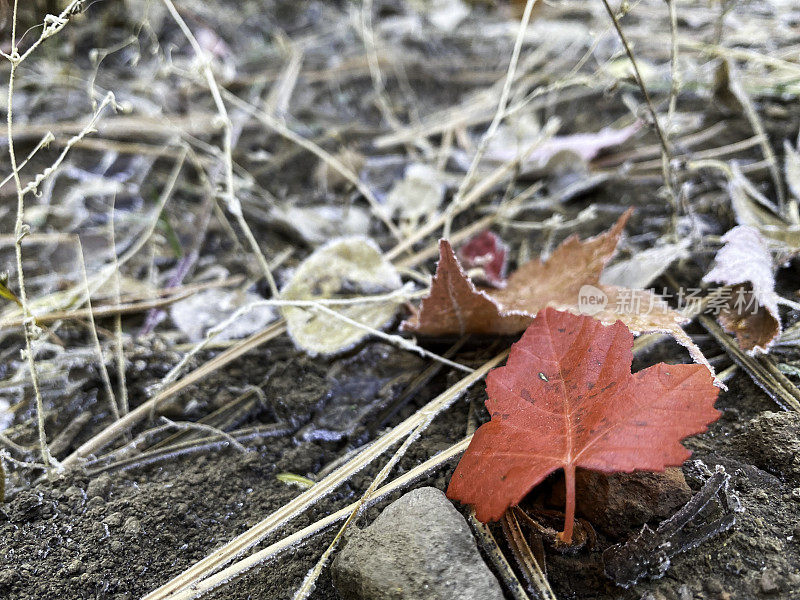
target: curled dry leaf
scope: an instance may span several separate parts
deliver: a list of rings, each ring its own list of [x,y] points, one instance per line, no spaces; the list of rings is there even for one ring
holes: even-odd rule
[[[504,242],[493,232],[487,230],[472,238],[459,248],[458,257],[462,265],[472,280],[499,288],[505,286],[507,266],[508,248]]]
[[[173,304],[170,308],[170,317],[180,331],[193,342],[201,341],[208,331],[232,316],[237,311],[264,299],[257,294],[240,290],[231,291],[212,288],[197,293]],[[218,333],[215,339],[219,341],[237,339],[248,336],[262,329],[276,317],[272,308],[262,304],[253,306]]]
[[[713,406],[719,391],[705,368],[699,365],[668,365],[663,362],[631,375],[633,335],[621,321],[607,327],[595,319],[547,308],[537,316],[517,343],[512,348],[506,366],[492,370],[487,377],[487,407],[492,421],[479,427],[453,475],[447,493],[448,497],[474,506],[477,518],[484,522],[498,520],[510,506],[518,504],[532,488],[557,469],[564,468],[566,485],[566,519],[562,540],[571,542],[575,505],[575,468],[580,467],[608,473],[639,470],[657,471],[682,464],[691,454],[680,442],[685,437],[705,431],[721,414]]]
[[[412,164],[407,167],[404,178],[396,182],[387,197],[386,204],[387,211],[391,215],[399,213],[401,225],[410,228],[416,227],[423,218],[437,212],[445,194],[445,185],[441,173],[434,168],[424,164]]]
[[[401,279],[395,268],[384,259],[380,251],[374,243],[362,236],[334,240],[316,250],[300,265],[281,292],[281,300],[308,301],[331,299],[346,299],[387,294],[401,287]],[[365,330],[345,323],[328,314],[317,312],[312,308],[285,306],[282,310],[289,334],[297,346],[311,354],[331,354],[351,348],[368,334]],[[400,298],[378,302],[365,302],[331,307],[344,316],[373,329],[382,328],[394,317]]]
[[[714,268],[704,277],[704,281],[719,283],[729,287],[719,308],[718,320],[727,331],[735,334],[739,346],[749,353],[766,352],[781,334],[781,326],[777,303],[778,297],[774,290],[773,262],[765,241],[756,229],[746,226],[736,226],[723,236],[724,246],[718,251]]]
[[[551,160],[559,156],[569,155],[574,164],[577,158],[578,164],[585,164],[592,160],[602,151],[622,144],[629,139],[642,127],[642,123],[638,121],[621,129],[605,128],[593,133],[583,133],[551,137],[529,153],[524,163],[523,169],[537,171],[546,170]],[[530,135],[525,139],[521,139],[515,144],[494,144],[487,153],[486,158],[493,161],[508,162],[514,160],[519,152],[528,147],[536,141],[536,136]]]
[[[0,273],[0,298],[10,301],[14,303],[20,307],[22,306],[20,301],[16,294],[7,287],[8,281],[8,277],[7,273]]]
[[[600,284],[601,272],[615,251],[625,224],[631,213],[629,209],[608,232],[584,241],[573,235],[559,245],[548,260],[532,259],[510,275],[503,289],[478,288],[462,268],[447,240],[440,240],[440,258],[429,296],[424,298],[416,315],[403,323],[400,328],[425,335],[512,334],[524,330],[540,310],[548,306],[578,314],[589,314],[606,323],[613,323],[620,320],[635,333],[667,333],[687,349],[695,361],[714,371],[698,348],[680,326],[687,320],[650,291],[628,289]]]
[[[271,209],[270,214],[271,223],[296,235],[309,244],[318,245],[338,237],[361,235],[366,235],[370,227],[370,215],[368,211],[358,206],[324,205],[302,207],[294,206],[280,207],[276,206]]]
[[[689,255],[688,249],[690,242],[687,238],[677,243],[660,245],[634,254],[630,259],[616,263],[605,268],[600,277],[600,283],[607,285],[613,285],[625,288],[638,289],[647,288],[652,282],[666,271],[675,260],[685,258]]]

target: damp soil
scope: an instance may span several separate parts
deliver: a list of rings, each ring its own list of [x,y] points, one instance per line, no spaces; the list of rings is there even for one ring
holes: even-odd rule
[[[371,436],[367,431],[334,432],[329,409],[358,412],[363,424],[382,417],[407,384],[397,373],[420,373],[423,361],[385,345],[371,343],[344,359],[344,368],[296,354],[287,346],[284,353],[259,351],[233,365],[233,372],[255,369],[269,361],[281,364],[265,387],[266,399],[277,408],[253,412],[263,416],[279,414],[286,401],[299,408],[294,424],[242,452],[228,446],[145,465],[96,473],[70,472],[13,492],[0,513],[0,588],[4,598],[30,600],[48,598],[139,598],[289,501],[301,490],[276,478],[277,473],[290,472],[314,478],[323,467]],[[732,529],[675,558],[664,579],[641,582],[628,591],[614,586],[603,574],[601,551],[613,541],[600,536],[596,547],[570,556],[548,551],[547,564],[550,581],[559,598],[644,598],[648,592],[655,599],[793,597],[800,584],[800,466],[792,450],[800,446],[800,419],[789,413],[772,413],[775,407],[746,376],[738,375],[717,403],[724,416],[705,435],[688,441],[694,456],[709,466],[724,465],[744,509]],[[234,600],[251,598],[276,599],[289,598],[330,540],[331,531],[307,539],[210,597]],[[478,407],[484,391],[479,384],[440,417],[400,463],[395,474],[403,472],[464,436],[470,404]],[[365,488],[374,469],[368,469],[290,522],[282,534],[301,528],[350,501]],[[449,383],[444,375],[431,382],[389,420],[389,426],[419,406]],[[415,483],[445,489],[453,463]],[[339,598],[326,571],[318,583],[313,598],[333,600]],[[393,495],[365,512],[360,524],[368,523]],[[468,364],[488,354],[476,347],[462,356]],[[213,391],[213,381],[192,395]],[[349,397],[341,390],[360,389]]]

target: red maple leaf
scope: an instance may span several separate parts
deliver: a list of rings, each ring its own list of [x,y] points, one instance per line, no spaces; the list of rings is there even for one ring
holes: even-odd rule
[[[669,466],[680,466],[691,454],[679,441],[688,436],[702,432],[721,415],[713,406],[719,391],[707,369],[700,365],[660,363],[631,375],[633,335],[620,320],[608,327],[593,318],[546,308],[540,312],[511,351],[506,365],[488,373],[486,405],[492,420],[478,429],[452,477],[447,493],[448,497],[474,506],[477,518],[484,522],[500,519],[509,506],[518,504],[530,490],[556,469],[565,469],[566,513],[563,540],[571,543],[575,506],[575,467],[607,472],[643,470],[660,471]]]
[[[500,288],[504,287],[506,276],[508,248],[498,236],[491,231],[487,230],[472,238],[458,249],[458,256],[463,267],[474,281],[484,280],[490,286]]]

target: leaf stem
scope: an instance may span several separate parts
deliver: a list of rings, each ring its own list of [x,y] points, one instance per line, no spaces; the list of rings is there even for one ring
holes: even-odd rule
[[[571,544],[572,540],[575,512],[575,468],[574,464],[570,464],[564,467],[566,499],[564,532],[559,533],[559,538],[568,545]]]

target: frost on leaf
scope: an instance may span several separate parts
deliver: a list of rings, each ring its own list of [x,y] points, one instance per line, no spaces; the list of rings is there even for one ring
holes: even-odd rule
[[[563,541],[571,541],[575,504],[575,468],[580,467],[608,473],[639,470],[661,471],[668,466],[680,466],[691,454],[680,442],[685,437],[705,431],[721,414],[713,408],[718,392],[708,371],[701,365],[669,365],[661,363],[631,375],[633,335],[621,321],[607,327],[595,319],[546,308],[536,318],[512,349],[506,365],[491,371],[487,377],[487,407],[492,421],[479,427],[453,475],[447,493],[450,498],[474,506],[477,518],[484,522],[498,520],[510,506],[518,504],[532,488],[557,469],[564,469],[566,485],[566,517]]]
[[[424,164],[411,164],[406,170],[404,178],[396,182],[386,198],[386,209],[390,215],[399,214],[402,229],[409,230],[416,228],[424,218],[437,212],[445,194],[445,185],[442,174],[434,168]]]
[[[604,269],[600,279],[601,284],[621,286],[625,288],[640,289],[647,288],[652,282],[666,271],[675,260],[687,258],[689,254],[688,250],[690,243],[689,238],[673,244],[664,244],[636,253],[630,259],[616,263]]]
[[[642,123],[638,121],[620,130],[608,127],[596,132],[554,136],[544,141],[527,155],[522,166],[523,171],[541,172],[554,170],[552,162],[557,162],[560,157],[564,163],[572,163],[573,170],[577,167],[588,168],[588,163],[604,150],[623,144],[642,128]],[[520,152],[533,145],[542,133],[538,128],[529,123],[522,122],[520,127],[513,128],[509,126],[500,128],[494,142],[490,144],[485,156],[487,160],[499,162],[513,161]]]
[[[300,265],[281,292],[281,300],[310,301],[328,299],[349,299],[387,294],[401,287],[401,279],[395,268],[385,259],[374,243],[361,236],[335,240],[316,250]],[[282,310],[290,336],[299,347],[311,354],[331,354],[351,348],[369,333],[363,329],[347,324],[333,316],[307,307],[284,306]],[[386,325],[394,316],[398,305],[403,299],[398,298],[379,302],[364,302],[330,307],[344,316],[373,329],[378,329]]]
[[[461,266],[447,240],[440,240],[440,258],[429,296],[424,298],[417,314],[402,324],[402,328],[424,335],[511,334],[524,330],[540,310],[548,306],[578,314],[589,314],[606,323],[613,323],[620,320],[635,333],[667,333],[688,349],[693,359],[713,371],[701,352],[680,326],[686,319],[649,291],[628,289],[600,284],[601,273],[615,251],[627,220],[631,213],[630,209],[606,232],[584,241],[573,235],[561,243],[547,261],[534,259],[524,264],[507,279],[505,287],[498,290],[477,287]],[[597,302],[586,305],[587,294]]]
[[[276,318],[273,309],[258,302],[264,299],[253,292],[219,290],[211,288],[197,293],[173,304],[170,309],[170,317],[179,330],[187,336],[190,341],[195,342],[201,341],[208,331],[232,316],[236,311],[248,306],[255,305],[243,312],[215,336],[216,341],[239,339],[250,335],[262,329]]]
[[[718,251],[714,268],[704,277],[704,281],[720,283],[730,288],[718,315],[719,322],[728,331],[735,334],[739,346],[748,353],[765,352],[780,335],[781,326],[777,303],[778,297],[774,290],[773,262],[765,241],[756,229],[748,226],[736,226],[721,238],[726,244]]]

